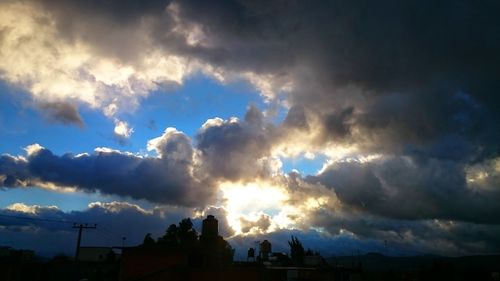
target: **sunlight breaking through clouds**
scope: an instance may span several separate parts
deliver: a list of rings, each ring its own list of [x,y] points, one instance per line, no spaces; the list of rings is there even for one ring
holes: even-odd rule
[[[224,182],[219,185],[219,189],[221,193],[220,203],[227,212],[227,219],[229,224],[234,230],[236,235],[241,234],[245,235],[261,233],[267,233],[276,231],[280,229],[308,228],[308,218],[314,211],[326,208],[330,209],[332,205],[330,196],[305,193],[299,194],[285,186],[280,186],[278,182],[255,181],[244,183]]]
[[[278,217],[283,210],[284,204],[289,197],[285,189],[264,182],[250,183],[240,183],[224,182],[219,185],[222,195],[222,204],[227,211],[227,219],[231,227],[235,230],[236,234],[241,234],[242,230],[241,219],[254,222],[258,220],[261,214],[266,214],[273,220]],[[271,228],[276,228],[280,222],[273,221]]]

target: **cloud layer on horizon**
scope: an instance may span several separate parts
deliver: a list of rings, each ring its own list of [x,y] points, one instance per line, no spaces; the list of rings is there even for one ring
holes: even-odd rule
[[[18,248],[35,249],[38,254],[49,256],[58,254],[73,255],[76,232],[72,227],[74,223],[97,223],[97,228],[85,231],[82,245],[119,246],[123,243],[122,237],[126,237],[125,243],[129,246],[139,245],[147,233],[151,233],[155,239],[163,235],[169,225],[178,223],[182,218],[191,217],[195,228],[200,231],[203,214],[197,216],[190,210],[185,208],[159,207],[150,210],[125,202],[112,201],[107,203],[97,202],[89,204],[87,210],[64,212],[53,206],[42,206],[17,203],[0,210],[3,222],[0,231],[3,240]],[[378,251],[393,255],[425,254],[430,252],[460,255],[481,252],[486,247],[499,247],[496,237],[500,232],[498,227],[493,228],[464,223],[454,224],[442,221],[424,221],[408,224],[400,221],[358,220],[355,224],[357,228],[366,230],[366,236],[357,236],[347,231],[331,238],[316,230],[280,230],[270,233],[261,233],[250,236],[238,235],[229,237],[228,226],[222,209],[206,210],[206,214],[215,214],[219,222],[219,231],[231,244],[236,250],[236,258],[243,261],[247,249],[254,246],[256,240],[269,240],[273,245],[273,251],[288,252],[287,242],[291,235],[298,236],[305,247],[318,251],[325,257],[343,255],[350,255],[353,251],[370,252]],[[396,225],[402,234],[390,231]],[[327,228],[335,227],[335,222],[331,222]],[[479,242],[477,233],[481,233]],[[385,247],[387,242],[390,248]]]

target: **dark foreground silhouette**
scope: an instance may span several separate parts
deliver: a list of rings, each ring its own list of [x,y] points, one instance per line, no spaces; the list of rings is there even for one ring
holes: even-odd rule
[[[190,219],[184,219],[177,225],[173,224],[168,227],[164,235],[155,240],[151,234],[146,234],[143,243],[135,247],[120,247],[117,254],[115,249],[104,247],[80,247],[77,262],[73,258],[58,256],[48,260],[37,257],[33,251],[0,247],[0,281],[85,280],[108,281],[165,281],[169,280],[178,281],[221,281],[225,280],[246,281],[293,281],[306,280],[310,281],[365,280],[500,280],[500,255],[458,257],[454,258],[434,256],[390,257],[376,253],[354,256],[344,256],[324,258],[310,249],[306,250],[298,238],[292,236],[289,245],[289,253],[274,253],[270,242],[266,240],[261,242],[258,249],[249,248],[247,261],[233,262],[234,249],[218,233],[218,223],[216,217],[208,216],[203,222],[201,236],[196,232]]]

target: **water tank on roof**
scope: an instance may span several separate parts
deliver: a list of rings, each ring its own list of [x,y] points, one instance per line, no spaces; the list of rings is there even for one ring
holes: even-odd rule
[[[272,247],[271,243],[267,240],[264,240],[264,241],[260,243],[260,251],[261,257],[263,260],[267,260],[269,256],[269,255],[272,251]]]
[[[214,238],[218,236],[218,220],[212,215],[208,215],[206,219],[203,220],[202,229],[202,236],[203,236],[207,238]]]

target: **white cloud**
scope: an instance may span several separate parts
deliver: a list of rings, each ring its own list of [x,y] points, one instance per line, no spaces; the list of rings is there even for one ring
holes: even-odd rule
[[[6,207],[6,209],[12,211],[16,212],[32,214],[36,214],[44,210],[58,211],[59,210],[57,206],[47,206],[33,205],[29,205],[22,203],[15,203]]]
[[[128,202],[115,201],[111,202],[101,202],[97,201],[99,202],[93,202],[87,205],[89,209],[96,208],[100,208],[106,211],[107,212],[115,213],[119,213],[123,211],[124,210],[131,209],[139,213],[146,214],[152,214],[152,211],[150,211],[146,210],[135,204],[132,204]]]
[[[482,162],[470,165],[465,168],[467,185],[471,190],[482,192],[490,192],[499,190],[500,176],[500,157],[496,157],[498,158],[489,159]]]
[[[125,139],[131,138],[130,137],[134,131],[133,128],[131,128],[127,122],[118,120],[119,119],[115,119],[115,124],[114,133],[117,137]]]
[[[27,154],[27,156],[30,156],[34,154],[43,149],[45,148],[37,143],[35,143],[30,145],[29,145],[24,148]]]
[[[171,136],[177,134],[181,134],[183,133],[177,130],[177,129],[172,127],[168,127],[161,136],[152,139],[148,141],[147,146],[147,151],[151,151],[155,150],[158,154],[161,154],[161,150],[162,150],[161,146],[163,142],[169,138]]]
[[[184,77],[191,72],[190,64],[183,58],[156,50],[144,40],[143,53],[137,61],[131,62],[125,62],[96,53],[94,46],[81,40],[67,40],[63,39],[56,28],[57,24],[50,14],[35,6],[25,2],[5,2],[0,5],[0,27],[2,38],[0,42],[0,78],[8,82],[26,89],[33,97],[36,102],[49,102],[68,101],[77,102],[103,111],[106,116],[110,117],[121,111],[134,110],[138,105],[141,98],[158,88],[158,84],[163,83],[182,84]]]

